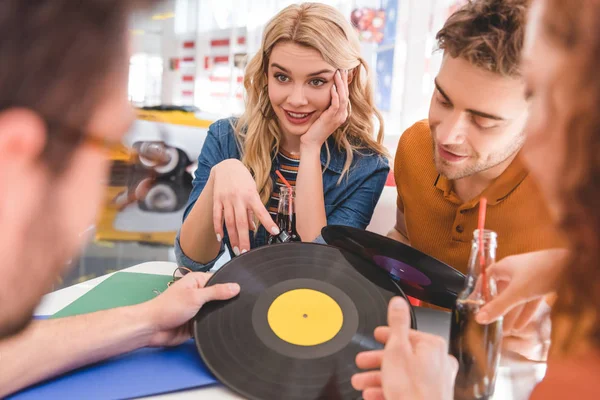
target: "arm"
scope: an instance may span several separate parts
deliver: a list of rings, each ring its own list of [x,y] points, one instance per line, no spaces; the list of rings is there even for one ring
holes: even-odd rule
[[[21,333],[0,342],[0,398],[34,383],[89,364],[146,346],[169,346],[181,344],[190,337],[188,322],[206,302],[213,300],[226,300],[236,295],[240,291],[238,284],[221,284],[203,288],[211,275],[199,273],[190,273],[174,284],[160,296],[141,304],[72,317],[45,321],[35,321]]]
[[[218,238],[214,232],[213,217],[213,174],[209,174],[209,178],[204,187],[200,195],[190,211],[181,228],[179,235],[179,242],[182,252],[189,258],[200,264],[208,264],[220,254],[222,247],[222,238]]]
[[[21,334],[0,342],[0,398],[37,382],[94,362],[149,345],[153,331],[149,321],[139,311],[139,307],[134,306],[68,318],[34,322]]]
[[[404,213],[397,207],[396,219],[396,223],[394,227],[386,236],[397,241],[405,244],[410,245],[410,241],[408,237],[405,218]]]
[[[397,202],[396,223],[393,229],[388,232],[387,237],[407,245],[410,245],[410,241],[406,224],[405,209],[404,203],[401,191],[401,186],[402,180],[401,175],[403,164],[403,156],[405,155],[405,151],[404,147],[407,136],[405,132],[399,140],[394,162],[394,177],[397,187]]]
[[[198,158],[198,165],[194,175],[193,187],[184,216],[184,221],[175,244],[178,263],[193,270],[209,269],[210,265],[205,266],[218,257],[223,249],[222,243],[217,240],[213,225],[213,194],[214,182],[212,168],[227,158],[228,154],[222,147],[221,142],[218,137],[220,133],[220,127],[224,122],[220,121],[210,126],[201,152]]]
[[[301,158],[296,185],[296,199],[297,229],[299,234],[303,241],[313,241],[319,236],[322,229],[327,223],[324,200],[321,164],[320,159],[320,151],[327,138],[333,134],[348,118],[348,71],[338,71],[334,75],[335,84],[331,88],[331,105],[311,126],[307,132],[301,136]]]
[[[219,121],[211,127],[199,158],[194,181],[194,185],[184,217],[184,222],[175,243],[175,252],[180,264],[194,270],[209,270],[224,249],[223,242],[225,238],[224,223],[227,228],[227,238],[236,256],[250,249],[249,224],[252,220],[248,214],[250,210],[269,231],[278,233],[278,229],[261,201],[256,188],[256,183],[246,167],[231,150],[224,148],[223,140],[235,140],[229,121]],[[213,126],[218,137],[212,132]]]
[[[320,234],[321,230],[327,223],[324,200],[322,172],[320,158],[320,147],[314,146],[303,146],[301,149],[301,159],[296,184],[296,201],[297,227],[298,233],[303,241],[311,242]]]

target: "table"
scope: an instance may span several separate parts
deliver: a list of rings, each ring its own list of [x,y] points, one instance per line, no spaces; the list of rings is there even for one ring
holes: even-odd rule
[[[546,368],[545,363],[537,363],[521,360],[509,355],[503,355],[498,375],[494,399],[511,400],[524,400],[528,398],[535,384],[543,378]],[[56,291],[46,295],[36,310],[35,315],[52,315],[80,297],[111,275],[107,274],[103,276]],[[189,399],[218,400],[241,399],[241,397],[222,386],[207,387],[148,397],[154,400],[184,400]],[[449,313],[425,308],[415,308],[416,317],[419,330],[439,335],[447,339],[449,331],[450,320]],[[127,268],[121,271],[166,275],[171,275],[176,265],[170,262],[149,262]]]

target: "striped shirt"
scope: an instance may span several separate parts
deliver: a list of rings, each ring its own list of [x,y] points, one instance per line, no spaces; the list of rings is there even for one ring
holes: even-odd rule
[[[295,188],[300,161],[300,157],[289,153],[280,148],[278,154],[279,170],[285,179]],[[267,208],[273,219],[275,222],[277,215],[279,202],[280,188],[286,186],[277,175],[277,178]]]

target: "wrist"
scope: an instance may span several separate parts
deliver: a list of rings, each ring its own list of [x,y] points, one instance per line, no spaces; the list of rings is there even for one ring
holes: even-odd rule
[[[321,146],[323,145],[313,142],[305,142],[301,141],[300,149],[300,153],[301,157],[312,156],[316,155],[320,157]]]
[[[154,300],[150,300],[140,304],[129,307],[134,317],[136,335],[139,339],[141,343],[141,347],[151,346],[153,337],[161,330],[160,326],[158,322],[159,319],[154,310],[153,304]]]

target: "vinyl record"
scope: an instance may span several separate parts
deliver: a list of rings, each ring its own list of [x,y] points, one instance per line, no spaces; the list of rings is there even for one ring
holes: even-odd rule
[[[326,226],[322,231],[323,238],[327,244],[350,251],[364,259],[368,260],[388,272],[395,279],[406,294],[416,298],[441,307],[451,308],[455,305],[457,294],[463,289],[465,276],[460,272],[440,261],[404,244],[380,235],[354,228],[342,226]]]
[[[352,375],[359,371],[354,364],[358,352],[383,348],[373,337],[375,327],[387,324],[387,306],[392,296],[403,295],[400,289],[388,275],[350,252],[328,246],[308,243],[290,243],[262,247],[235,258],[213,276],[207,285],[229,282],[239,282],[242,292],[230,301],[207,303],[194,319],[194,334],[198,351],[208,367],[220,381],[239,394],[249,399],[359,399],[361,394],[353,389],[350,382]]]

